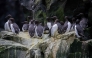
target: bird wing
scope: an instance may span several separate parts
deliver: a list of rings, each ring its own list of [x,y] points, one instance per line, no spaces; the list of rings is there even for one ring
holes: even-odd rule
[[[84,32],[82,27],[80,25],[76,27],[77,30],[79,35],[82,36],[84,36]]]
[[[68,26],[67,22],[66,24],[65,22],[64,25],[63,24],[61,32],[65,32]]]
[[[20,30],[19,26],[15,23],[13,23],[13,28],[14,26],[15,31],[19,32]]]

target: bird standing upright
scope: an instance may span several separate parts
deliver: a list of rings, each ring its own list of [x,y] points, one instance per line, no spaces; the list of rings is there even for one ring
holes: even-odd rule
[[[10,27],[11,27],[11,31],[15,34],[19,34],[20,30],[19,26],[15,23],[14,18],[10,18],[11,22]]]

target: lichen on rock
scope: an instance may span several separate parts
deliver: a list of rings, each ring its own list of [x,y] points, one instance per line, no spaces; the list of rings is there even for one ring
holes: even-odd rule
[[[91,46],[92,40],[85,41],[81,41],[77,38],[75,36],[75,32],[73,31],[68,33],[56,35],[58,36],[54,38],[55,37],[50,37],[44,38],[44,37],[41,39],[26,37],[24,36],[23,38],[20,34],[18,35],[12,35],[12,33],[10,32],[2,31],[0,34],[2,39],[0,39],[0,46],[1,44],[0,49],[0,51],[3,52],[5,48],[6,51],[9,51],[5,54],[6,53],[0,53],[1,55],[5,55],[3,54],[7,55],[8,53],[12,53],[12,54],[9,54],[9,57],[9,58],[11,57],[11,58],[14,57],[18,57],[18,56],[21,58],[20,55],[24,54],[23,55],[22,58],[30,58],[30,57],[33,58],[37,58],[35,57],[42,58],[65,58],[69,57],[67,58],[78,57],[87,57],[89,55],[90,55],[89,57],[92,57],[91,54],[88,54],[92,52],[90,52],[90,48],[92,48],[92,44]],[[25,32],[20,32],[24,35],[25,35]],[[19,41],[15,41],[16,38],[17,40],[22,39]],[[7,48],[10,47],[14,49]],[[19,55],[16,53],[20,53]],[[20,48],[21,49],[18,49],[16,48]],[[0,56],[3,57],[5,56]],[[58,37],[59,35],[59,39]],[[13,48],[14,46],[15,48]],[[13,53],[12,52],[13,51],[14,51]],[[11,56],[10,55],[12,55],[12,57]],[[7,40],[8,39],[10,40]]]

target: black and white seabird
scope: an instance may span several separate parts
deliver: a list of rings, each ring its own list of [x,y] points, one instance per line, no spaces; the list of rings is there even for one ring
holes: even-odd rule
[[[36,37],[42,37],[44,32],[44,28],[43,27],[39,22],[40,21],[35,21],[36,26],[35,29],[35,33]]]
[[[46,18],[47,22],[47,26],[49,29],[50,30],[52,26],[51,19],[48,17]]]
[[[15,23],[14,18],[10,18],[11,22],[10,27],[11,27],[11,31],[15,34],[19,34],[20,30],[19,26]]]
[[[22,30],[23,32],[28,31],[29,25],[27,21],[22,22],[24,23],[22,27]]]
[[[48,17],[46,18],[47,22],[45,26],[44,31],[47,35],[48,33],[50,37],[51,35],[51,29],[54,23],[54,21],[53,17],[49,18],[51,17]]]
[[[58,33],[61,34],[62,34],[62,33],[63,21],[59,21],[58,19],[57,23],[58,27]]]
[[[66,20],[62,28],[62,32],[65,33],[70,32],[71,28],[71,24],[70,20],[66,15],[65,18]]]
[[[57,17],[53,17],[54,21],[55,20],[53,25],[51,29],[51,36],[54,36],[56,31],[57,32],[60,34],[63,32],[61,32],[62,30],[61,31],[63,24],[62,26],[62,21],[61,24]]]
[[[55,36],[56,34],[56,32],[60,34],[63,32],[61,32],[62,26],[59,21],[60,20],[56,19],[53,26],[52,25],[51,32],[51,36]]]
[[[55,16],[51,17],[52,18],[48,17],[46,18],[47,22],[46,24],[49,29],[50,30],[53,25],[55,20],[57,17]]]
[[[75,26],[76,22],[75,23],[76,20],[73,16],[72,20],[71,29],[70,31],[74,31],[75,30]]]
[[[35,25],[33,20],[31,20],[31,24],[30,24],[28,29],[30,37],[35,37]]]
[[[51,36],[55,36],[57,34],[55,34],[58,30],[58,25],[56,24],[54,24],[51,29]]]
[[[80,13],[81,18],[80,25],[84,30],[86,28],[88,23],[88,19],[85,17],[83,13]]]
[[[11,31],[10,24],[10,18],[13,17],[9,14],[6,18],[9,20],[5,23],[4,28],[6,31]]]
[[[32,20],[34,19],[30,16],[27,17],[27,18],[29,22],[29,26],[31,24],[31,20]]]
[[[79,23],[80,21],[77,19],[75,27],[75,33],[78,38],[84,38],[85,37],[84,34],[83,28],[81,27]]]

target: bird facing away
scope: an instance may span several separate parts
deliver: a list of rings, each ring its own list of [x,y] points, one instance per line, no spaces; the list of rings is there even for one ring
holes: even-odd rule
[[[86,40],[87,38],[85,36],[83,29],[80,25],[79,22],[81,22],[77,19],[75,27],[75,32],[76,36],[82,40]]]
[[[35,27],[34,22],[35,21],[31,20],[31,24],[30,24],[28,29],[30,37],[35,37]]]
[[[66,16],[65,17],[66,20],[62,28],[62,33],[65,33],[70,32],[71,27],[71,23],[69,18]]]
[[[85,29],[88,25],[87,26],[88,22],[88,19],[84,17],[84,14],[81,18],[80,25],[84,30],[85,30]]]
[[[24,23],[22,27],[22,31],[24,32],[28,31],[29,25],[27,21],[22,22]]]
[[[11,27],[11,31],[15,34],[19,34],[20,30],[18,25],[15,23],[14,18],[10,18],[11,22],[10,27]]]
[[[39,22],[40,21],[35,21],[36,26],[35,31],[36,37],[42,37],[44,32],[44,28],[43,27]]]

